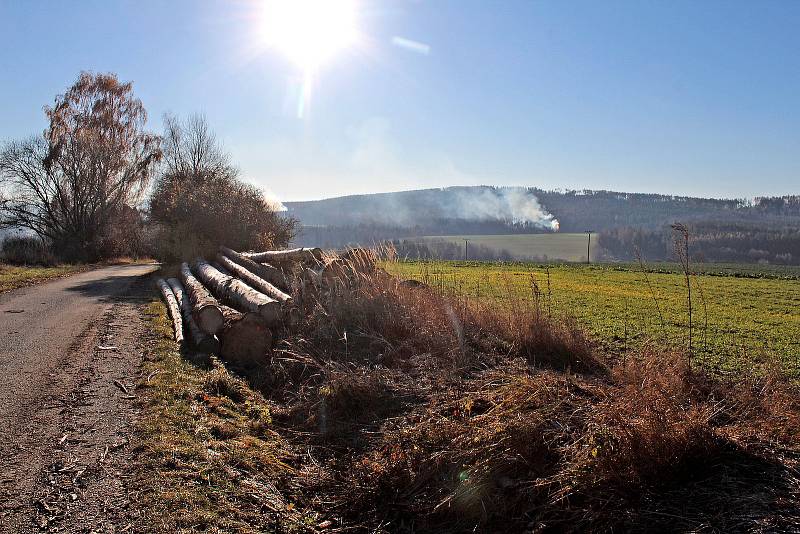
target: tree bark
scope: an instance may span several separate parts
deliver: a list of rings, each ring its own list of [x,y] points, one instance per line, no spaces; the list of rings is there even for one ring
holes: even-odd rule
[[[182,314],[184,324],[188,329],[188,334],[193,346],[200,352],[205,353],[218,353],[220,346],[217,338],[202,331],[193,318],[190,300],[186,294],[180,280],[171,277],[167,282],[171,288]]]
[[[278,264],[295,263],[300,263],[316,265],[322,263],[323,260],[321,248],[297,248],[293,249],[244,254],[245,256],[256,262],[265,262]]]
[[[242,254],[226,247],[220,246],[220,252],[235,263],[247,269],[269,283],[279,288],[288,288],[288,285],[285,274],[279,269],[267,263],[258,263]]]
[[[180,307],[178,304],[173,291],[163,278],[158,278],[157,284],[164,298],[168,312],[172,320],[175,341],[179,343],[183,343],[183,327]]]
[[[268,351],[272,348],[273,338],[272,333],[262,318],[252,313],[243,313],[223,305],[222,309],[225,320],[224,326],[219,336],[221,345],[220,350],[220,356],[226,361],[232,364],[243,367],[252,367],[266,363]]]
[[[211,262],[211,265],[218,270],[223,274],[227,276],[233,276],[231,272],[229,271],[219,263],[217,262]]]
[[[277,325],[282,319],[281,303],[258,291],[257,291],[238,279],[225,275],[202,259],[198,258],[195,265],[198,276],[219,297],[240,311],[255,313],[263,318],[269,326]]]
[[[219,264],[229,271],[232,275],[237,277],[252,287],[285,305],[291,305],[292,301],[291,296],[285,293],[250,270],[236,263],[231,259],[219,253],[216,258]]]
[[[192,273],[188,264],[184,262],[181,267],[180,278],[185,287],[188,294],[193,316],[195,321],[203,331],[211,335],[215,335],[223,326],[223,316],[218,302],[204,286],[197,279]]]

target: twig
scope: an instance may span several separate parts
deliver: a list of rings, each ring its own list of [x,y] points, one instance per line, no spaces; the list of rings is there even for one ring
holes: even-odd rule
[[[136,398],[136,396],[130,393],[130,392],[126,386],[121,382],[120,381],[115,379],[113,382],[118,388],[126,394],[125,398],[130,399]]]
[[[126,386],[121,382],[120,381],[115,379],[113,382],[114,384],[126,394],[130,395],[130,393]]]
[[[149,383],[153,377],[158,376],[156,375],[161,374],[165,372],[161,370],[157,370],[152,372],[151,372],[146,379],[146,382]]]

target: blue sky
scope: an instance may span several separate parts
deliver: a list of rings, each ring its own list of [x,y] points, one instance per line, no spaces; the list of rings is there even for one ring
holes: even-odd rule
[[[37,2],[0,0],[0,140],[24,137],[45,129],[42,107],[71,84],[81,70],[115,73],[131,82],[149,112],[151,129],[160,131],[162,114],[203,113],[248,180],[271,190],[283,200],[311,199],[345,194],[473,184],[522,185],[550,188],[583,188],[732,197],[800,192],[800,2],[636,1],[631,2],[418,0],[357,2],[359,43],[335,55],[317,71],[309,111],[299,119],[293,102],[303,73],[278,52],[262,48],[254,1],[222,2]],[[428,55],[391,44],[395,36],[429,45]]]

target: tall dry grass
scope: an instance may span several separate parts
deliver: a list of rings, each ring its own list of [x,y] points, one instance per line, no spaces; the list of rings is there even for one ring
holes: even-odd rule
[[[643,530],[672,531],[716,530],[720,531],[785,530],[800,523],[800,446],[800,393],[781,373],[747,376],[725,383],[690,366],[683,354],[665,351],[631,354],[623,361],[608,360],[575,321],[549,314],[545,292],[532,282],[531,297],[507,298],[500,307],[442,290],[444,284],[409,282],[353,264],[347,277],[304,301],[306,319],[280,343],[270,366],[250,381],[272,399],[274,420],[282,435],[300,451],[299,478],[286,491],[309,509],[349,529],[385,532],[511,532]]]

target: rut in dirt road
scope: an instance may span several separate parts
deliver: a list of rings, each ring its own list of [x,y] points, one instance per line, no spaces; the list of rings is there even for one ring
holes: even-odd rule
[[[108,267],[0,295],[0,481],[0,532],[109,532],[123,530],[136,520],[125,481],[132,421],[135,414],[135,384],[142,355],[140,310],[141,300],[147,293],[145,276],[156,269],[152,264]]]

